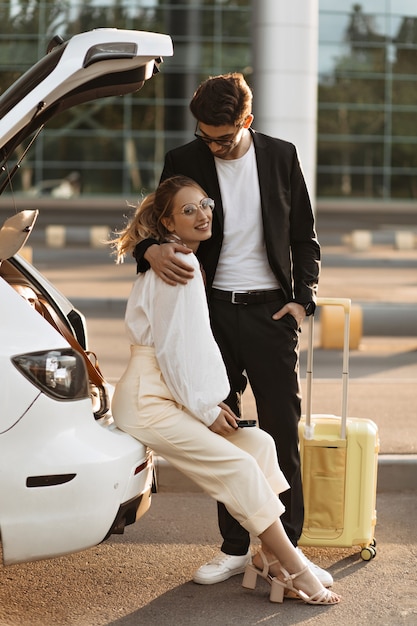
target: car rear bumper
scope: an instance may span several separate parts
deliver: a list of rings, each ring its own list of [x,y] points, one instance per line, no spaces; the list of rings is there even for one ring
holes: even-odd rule
[[[153,459],[151,451],[112,424],[103,426],[93,419],[90,399],[59,404],[59,411],[53,411],[54,401],[41,394],[24,416],[13,428],[1,435],[3,454],[0,460],[0,527],[4,565],[59,556],[91,547],[100,543],[112,533],[121,532],[124,525],[133,523],[149,508],[153,477]]]

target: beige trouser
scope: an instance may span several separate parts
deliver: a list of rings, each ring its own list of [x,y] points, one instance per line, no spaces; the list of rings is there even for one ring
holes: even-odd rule
[[[257,536],[278,519],[285,509],[276,494],[288,489],[288,484],[279,467],[274,441],[267,433],[258,428],[240,428],[227,438],[214,433],[200,421],[175,401],[164,381],[152,347],[131,346],[131,357],[126,370],[116,387],[112,405],[115,422],[120,429],[130,434],[192,479],[207,493],[224,504],[232,515],[251,533]]]

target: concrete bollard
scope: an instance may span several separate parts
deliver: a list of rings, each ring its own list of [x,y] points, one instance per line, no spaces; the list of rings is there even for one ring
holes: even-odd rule
[[[320,346],[324,349],[343,349],[344,331],[344,320],[345,314],[343,308],[323,305],[319,310],[320,318]],[[352,350],[358,349],[363,333],[363,319],[362,308],[358,305],[351,305],[349,340],[349,348]]]
[[[56,225],[50,225],[46,227],[45,232],[46,245],[49,247],[60,248],[65,246],[66,238],[66,230],[64,226]]]
[[[365,251],[369,249],[372,243],[372,235],[371,231],[367,230],[354,230],[351,235],[351,242],[352,248],[356,251]]]
[[[101,248],[106,246],[106,242],[109,240],[110,232],[110,228],[107,226],[94,226],[90,228],[90,245],[94,248]]]
[[[395,248],[399,250],[413,250],[415,246],[415,240],[416,238],[414,232],[410,231],[395,231]]]

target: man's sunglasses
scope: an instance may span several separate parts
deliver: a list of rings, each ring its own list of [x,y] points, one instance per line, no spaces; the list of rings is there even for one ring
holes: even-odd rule
[[[228,147],[234,144],[237,136],[242,127],[240,126],[237,130],[235,134],[229,139],[222,139],[212,138],[202,134],[198,124],[197,122],[196,128],[194,134],[195,137],[203,141],[205,144],[210,145],[212,142],[220,146]]]

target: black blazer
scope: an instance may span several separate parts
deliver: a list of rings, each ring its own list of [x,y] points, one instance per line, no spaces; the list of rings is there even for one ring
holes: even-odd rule
[[[295,301],[305,303],[316,300],[317,286],[320,269],[320,247],[315,233],[313,212],[305,182],[298,159],[295,146],[291,143],[256,132],[251,129],[255,149],[259,181],[265,242],[269,264],[279,281],[288,301]],[[185,175],[195,180],[215,202],[211,239],[201,243],[198,250],[198,256],[206,272],[208,293],[213,281],[223,240],[223,208],[214,159],[208,145],[197,139],[189,143],[169,151],[166,155],[161,180],[177,174]]]

